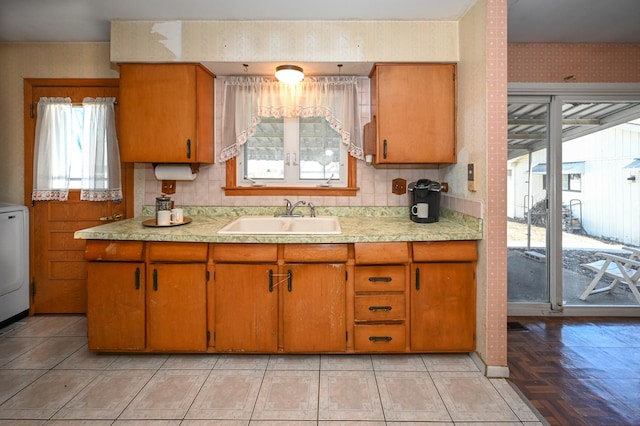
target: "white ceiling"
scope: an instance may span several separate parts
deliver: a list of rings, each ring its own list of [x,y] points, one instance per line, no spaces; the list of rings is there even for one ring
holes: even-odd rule
[[[477,0],[335,0],[313,1],[286,0],[64,0],[0,0],[0,41],[30,42],[109,41],[110,20],[459,20]],[[508,38],[510,42],[551,42],[640,43],[640,0],[508,0]]]

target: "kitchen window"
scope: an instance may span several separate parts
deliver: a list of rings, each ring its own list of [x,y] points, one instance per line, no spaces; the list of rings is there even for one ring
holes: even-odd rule
[[[247,185],[323,186],[346,186],[346,168],[347,148],[341,141],[340,134],[333,129],[323,117],[298,117],[280,118],[268,117],[262,119],[252,136],[247,139],[237,159],[237,181]]]
[[[302,189],[306,190],[305,195],[312,187],[327,195],[354,195],[357,188],[355,181],[356,160],[363,157],[358,100],[355,77],[340,77],[308,78],[294,86],[289,86],[282,83],[257,77],[231,77],[226,79],[223,112],[223,149],[220,159],[227,162],[227,184],[225,190],[226,195],[273,195],[285,193],[290,194]]]

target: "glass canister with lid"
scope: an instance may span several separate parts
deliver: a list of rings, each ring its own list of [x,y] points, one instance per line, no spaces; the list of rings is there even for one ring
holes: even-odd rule
[[[158,212],[161,211],[165,210],[170,211],[172,207],[171,197],[163,194],[161,196],[157,197],[156,198],[156,221],[158,217]]]

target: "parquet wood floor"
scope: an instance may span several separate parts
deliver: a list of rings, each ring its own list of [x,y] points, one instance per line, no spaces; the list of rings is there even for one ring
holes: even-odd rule
[[[609,426],[640,425],[640,318],[578,317],[510,317],[508,331],[508,364],[512,381],[551,425],[570,425]],[[524,326],[525,330],[518,330],[514,323]]]

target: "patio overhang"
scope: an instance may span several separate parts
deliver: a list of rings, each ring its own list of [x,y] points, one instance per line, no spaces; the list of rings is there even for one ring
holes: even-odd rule
[[[562,174],[583,174],[585,171],[585,161],[579,162],[568,162],[562,163]],[[547,167],[546,163],[538,163],[531,169],[532,173],[545,174],[547,173]]]

